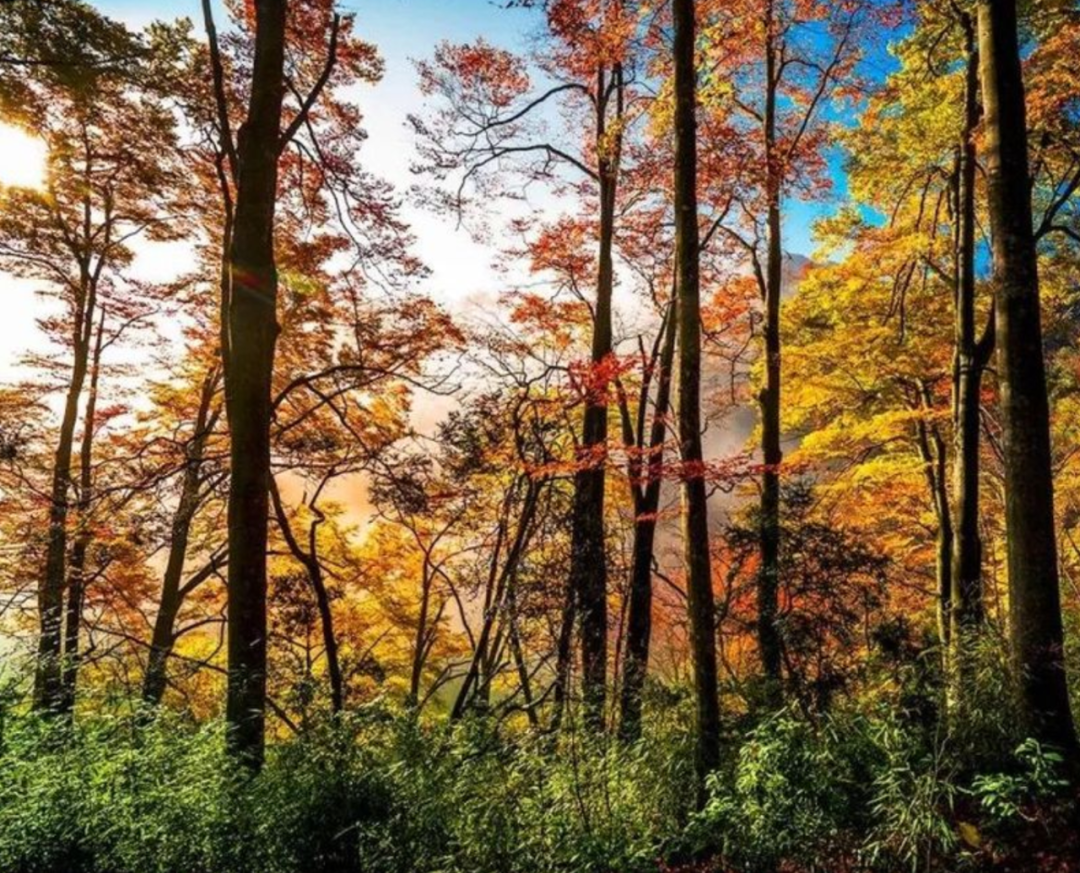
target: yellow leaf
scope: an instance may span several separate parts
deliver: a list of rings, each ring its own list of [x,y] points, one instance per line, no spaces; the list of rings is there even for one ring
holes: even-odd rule
[[[976,826],[968,822],[959,822],[958,826],[959,834],[964,843],[973,849],[979,849],[982,843],[981,833]]]

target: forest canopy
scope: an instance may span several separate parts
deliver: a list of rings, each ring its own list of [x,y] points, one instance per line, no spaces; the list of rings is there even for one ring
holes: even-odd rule
[[[110,0],[11,0],[0,4],[0,493],[0,870],[16,873],[645,873],[649,871],[1080,871],[1080,73],[1080,7],[1072,0],[362,0],[171,0],[153,7]]]

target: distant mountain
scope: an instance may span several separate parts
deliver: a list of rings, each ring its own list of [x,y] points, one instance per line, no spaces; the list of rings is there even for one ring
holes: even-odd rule
[[[800,254],[790,253],[783,256],[782,281],[783,285],[782,296],[785,299],[789,297],[797,290],[798,284],[809,267],[813,265],[812,259]]]

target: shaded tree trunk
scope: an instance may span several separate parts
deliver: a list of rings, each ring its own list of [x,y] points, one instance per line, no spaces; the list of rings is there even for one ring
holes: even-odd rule
[[[677,284],[679,436],[683,466],[683,529],[690,631],[696,696],[696,743],[695,766],[701,801],[705,777],[718,767],[720,723],[717,678],[714,601],[711,577],[707,502],[701,436],[700,399],[701,354],[699,266],[700,251],[697,201],[697,135],[695,49],[695,10],[693,0],[673,0],[674,36],[675,148],[675,251]]]
[[[560,727],[568,701],[573,660],[573,632],[576,621],[577,604],[572,577],[570,577],[564,592],[558,635],[556,642],[556,655],[555,674],[552,692],[553,708],[550,729],[555,732]]]
[[[319,615],[331,692],[331,706],[334,713],[343,712],[345,705],[345,685],[341,665],[338,640],[335,630],[330,595],[325,583],[320,562],[315,551],[315,529],[313,526],[311,547],[312,561],[309,574],[315,594]]]
[[[586,722],[592,729],[603,730],[606,693],[607,651],[607,566],[604,527],[608,410],[606,385],[587,392],[582,435],[581,468],[576,474],[572,518],[570,585],[568,595],[576,598],[581,640],[584,711]],[[611,99],[617,100],[616,121],[622,114],[621,68],[617,66],[611,72],[613,80],[609,82],[606,69],[602,68],[597,73],[596,141],[598,145],[599,225],[599,248],[593,334],[590,360],[594,371],[598,370],[612,355],[612,300],[614,280],[613,249],[619,152],[618,135],[614,145],[608,141],[608,120]]]
[[[518,624],[517,588],[516,582],[509,587],[508,600],[509,643],[516,668],[525,711],[531,728],[535,730],[540,727],[539,715],[536,710],[536,704],[532,690],[532,681],[525,655]]]
[[[667,418],[671,404],[672,374],[677,334],[673,303],[665,322],[662,350],[658,364],[659,377],[647,457],[637,474],[644,474],[643,488],[634,487],[635,520],[624,660],[620,698],[620,737],[631,742],[639,738],[641,730],[642,694],[647,673],[651,641],[653,588],[652,583],[652,567],[663,472],[663,450],[667,435]]]
[[[90,347],[96,304],[96,282],[86,261],[80,264],[80,289],[76,301],[77,316],[72,329],[72,369],[53,463],[46,562],[38,593],[40,630],[33,697],[35,710],[41,712],[55,712],[62,707],[63,689],[62,663],[64,594],[67,578],[67,528],[74,436],[79,410],[79,403],[89,367]]]
[[[763,670],[774,702],[779,703],[782,677],[782,643],[777,624],[780,556],[780,465],[783,459],[780,427],[781,379],[780,307],[782,288],[782,262],[781,173],[776,139],[779,72],[774,30],[773,6],[769,3],[765,22],[766,56],[766,96],[764,118],[767,214],[767,249],[764,332],[765,348],[765,385],[760,394],[762,454],[765,467],[762,482],[760,525],[761,568],[758,575],[758,638]]]
[[[159,606],[152,633],[147,669],[144,677],[142,695],[144,702],[152,706],[160,704],[166,688],[168,660],[175,644],[176,623],[185,596],[181,586],[193,522],[199,506],[202,483],[202,471],[207,441],[217,421],[217,414],[210,411],[220,378],[220,370],[215,366],[204,379],[192,438],[185,451],[185,462],[179,500],[172,522],[168,556],[163,577]]]
[[[83,422],[83,431],[80,449],[77,516],[79,525],[69,560],[62,677],[62,691],[58,706],[60,714],[70,715],[74,710],[80,654],[80,636],[85,594],[87,557],[91,540],[89,518],[92,502],[92,451],[104,337],[104,310],[99,319],[90,369],[88,393]]]
[[[451,719],[457,720],[463,716],[474,692],[486,693],[490,683],[481,681],[481,674],[485,663],[493,660],[493,654],[500,647],[496,636],[499,619],[515,620],[513,615],[503,616],[506,603],[514,598],[513,590],[519,566],[534,530],[533,524],[544,484],[528,479],[520,516],[504,565],[494,577],[490,586],[491,596],[486,606],[483,624],[469,665],[451,711]],[[559,723],[560,714],[557,708],[555,725]],[[567,648],[569,648],[569,634],[567,634]]]
[[[270,482],[270,492],[279,528],[293,557],[304,567],[316,600],[331,692],[331,711],[336,714],[343,711],[345,700],[344,680],[340,662],[339,647],[334,625],[330,594],[326,586],[321,562],[318,555],[318,528],[325,520],[325,516],[317,507],[317,502],[325,486],[332,479],[332,474],[324,478],[309,502],[308,507],[315,517],[315,521],[309,526],[307,550],[302,547],[293,532],[275,481],[271,475]]]
[[[234,225],[229,259],[228,362],[225,374],[226,405],[231,435],[228,517],[228,687],[226,713],[230,751],[255,770],[262,767],[265,739],[267,624],[266,612],[268,513],[269,508],[271,383],[278,326],[276,317],[277,277],[273,239],[284,83],[286,0],[255,0],[255,43],[249,111],[237,137],[238,177]]]
[[[1019,48],[1015,0],[982,0],[977,4],[987,172],[992,233],[998,339],[998,367],[1001,390],[1011,641],[1024,718],[1030,731],[1039,738],[1075,750],[1077,743],[1068,697],[1056,545],[1048,400],[1042,339],[1037,258],[1033,232],[1025,98]]]
[[[413,707],[418,703],[428,639],[428,620],[433,579],[428,564],[427,556],[425,555],[422,572],[420,609],[418,617],[413,649],[412,667],[410,673],[410,682],[409,699]]]
[[[975,132],[981,117],[978,89],[979,62],[973,21],[966,14],[963,20],[966,42],[967,66],[964,94],[965,104],[965,122],[959,153],[957,191],[956,336],[955,382],[954,386],[955,440],[953,487],[956,524],[952,555],[951,638],[958,643],[970,632],[976,632],[984,620],[982,582],[982,547],[979,525],[980,418],[982,377],[993,349],[993,314],[983,338],[976,337],[975,312],[976,289],[975,274],[976,223],[975,194],[977,167]]]

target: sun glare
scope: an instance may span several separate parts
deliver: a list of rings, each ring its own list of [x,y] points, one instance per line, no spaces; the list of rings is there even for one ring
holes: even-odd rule
[[[46,147],[43,141],[18,128],[5,124],[0,124],[0,185],[11,187],[40,188],[44,186],[46,173]]]

